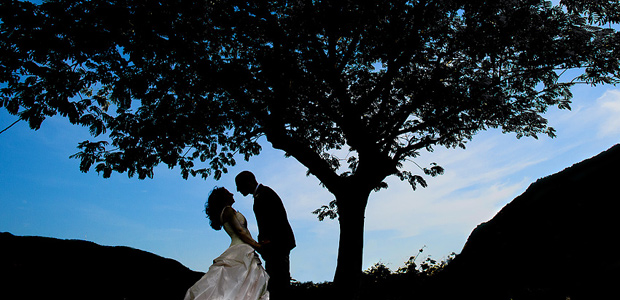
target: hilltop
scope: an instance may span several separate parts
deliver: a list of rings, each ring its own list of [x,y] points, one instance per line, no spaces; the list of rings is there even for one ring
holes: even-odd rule
[[[176,261],[140,250],[121,246],[102,246],[91,242],[79,240],[65,240],[53,238],[29,236],[15,236],[9,233],[0,233],[0,299],[131,299],[182,299],[187,289],[202,276],[202,273],[192,271]]]

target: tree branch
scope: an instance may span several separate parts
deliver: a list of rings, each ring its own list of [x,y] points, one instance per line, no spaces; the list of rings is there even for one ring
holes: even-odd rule
[[[16,124],[23,119],[21,117],[19,118],[14,122],[10,125],[1,131],[0,130],[0,134],[4,133],[6,131]]]
[[[274,148],[282,150],[308,168],[309,172],[315,176],[325,185],[328,190],[333,191],[338,187],[339,177],[329,164],[323,160],[319,154],[311,149],[308,145],[301,143],[292,137],[287,133],[283,122],[276,116],[270,117],[269,123],[264,126],[266,139],[271,143]]]

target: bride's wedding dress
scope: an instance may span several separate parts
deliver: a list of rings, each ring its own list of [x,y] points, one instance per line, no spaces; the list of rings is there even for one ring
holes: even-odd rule
[[[227,222],[222,225],[231,239],[231,246],[226,250],[217,258],[203,277],[199,280],[186,292],[185,300],[269,300],[269,295],[267,288],[268,276],[263,267],[260,260],[252,247],[241,240],[234,231],[231,225]],[[241,225],[247,228],[247,222],[244,216],[240,212],[236,212],[235,216]]]

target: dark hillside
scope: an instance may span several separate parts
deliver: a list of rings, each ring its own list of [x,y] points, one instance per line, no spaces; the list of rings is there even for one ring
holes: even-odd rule
[[[152,299],[182,299],[185,292],[203,274],[190,270],[174,260],[161,257],[151,253],[127,247],[117,247],[101,246],[91,242],[76,240],[63,240],[51,238],[24,236],[15,236],[9,233],[0,233],[0,299]]]
[[[480,299],[569,299],[597,299],[596,295],[617,295],[620,281],[620,261],[618,241],[620,234],[620,145],[616,145],[607,151],[555,174],[541,179],[530,185],[526,191],[507,205],[490,221],[480,224],[472,233],[462,251],[449,265],[446,275],[451,280],[451,284],[460,286],[455,292],[461,294],[465,293]]]

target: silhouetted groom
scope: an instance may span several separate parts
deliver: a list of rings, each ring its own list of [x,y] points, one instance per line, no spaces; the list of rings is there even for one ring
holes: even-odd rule
[[[271,300],[286,299],[290,283],[290,251],[296,246],[293,232],[288,220],[284,206],[279,196],[270,188],[258,183],[253,173],[247,171],[243,171],[236,176],[235,181],[237,186],[237,190],[244,196],[253,193],[254,201],[253,209],[255,214],[258,227],[258,241],[262,245],[260,253],[265,262],[265,268],[270,277],[268,285]]]

